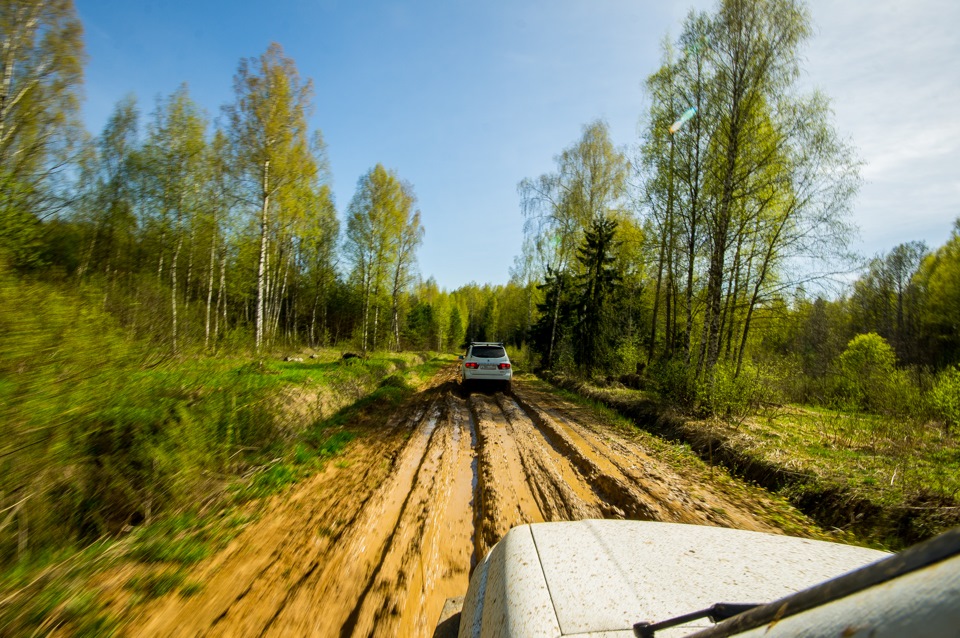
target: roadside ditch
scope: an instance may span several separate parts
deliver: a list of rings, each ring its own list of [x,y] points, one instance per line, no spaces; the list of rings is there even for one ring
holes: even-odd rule
[[[897,503],[884,503],[834,477],[824,477],[811,472],[800,472],[755,454],[744,445],[742,437],[735,437],[682,417],[648,397],[613,391],[560,375],[546,374],[542,377],[553,385],[609,407],[630,420],[639,428],[667,440],[688,445],[701,459],[712,465],[722,465],[733,475],[782,496],[824,528],[847,532],[860,542],[895,550],[914,544],[960,524],[960,501],[941,494],[921,492],[910,494]]]

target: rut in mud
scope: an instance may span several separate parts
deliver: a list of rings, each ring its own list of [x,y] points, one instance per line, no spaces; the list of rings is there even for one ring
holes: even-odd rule
[[[472,566],[513,526],[524,523],[591,518],[623,518],[718,525],[766,531],[777,531],[709,485],[695,484],[633,442],[611,433],[579,408],[515,381],[513,393],[461,394],[449,369],[445,370],[405,408],[350,445],[344,457],[292,491],[192,577],[204,584],[202,592],[189,598],[170,596],[160,600],[129,626],[129,635],[174,636],[431,636],[446,598],[464,594]]]

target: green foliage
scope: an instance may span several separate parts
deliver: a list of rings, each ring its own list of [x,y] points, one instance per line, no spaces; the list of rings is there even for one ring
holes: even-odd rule
[[[114,635],[119,627],[116,618],[109,613],[93,591],[89,589],[89,580],[96,564],[110,564],[110,559],[105,550],[107,545],[97,544],[78,555],[66,552],[46,552],[0,572],[0,589],[3,593],[3,603],[0,607],[0,632],[5,636],[34,635],[42,628],[57,627],[68,635],[92,638]]]
[[[657,394],[668,404],[682,411],[692,411],[696,409],[699,391],[699,384],[695,372],[681,360],[675,359],[665,359],[658,362],[647,371],[649,377]]]
[[[409,184],[401,180],[395,173],[378,164],[358,180],[357,190],[348,207],[345,249],[347,258],[352,266],[351,279],[356,286],[362,300],[362,322],[359,328],[359,344],[363,352],[383,346],[383,336],[378,333],[375,318],[386,314],[387,298],[393,299],[396,319],[398,288],[408,275],[413,249],[422,237],[418,212],[414,213],[413,209],[416,199]],[[400,329],[395,323],[394,330]]]
[[[185,514],[162,519],[137,531],[131,548],[128,553],[129,557],[144,563],[174,563],[189,565],[204,559],[211,553],[211,539],[200,518],[194,514]]]
[[[837,375],[835,379],[833,395],[849,408],[881,413],[906,415],[915,410],[919,402],[919,392],[904,372],[896,369],[896,355],[885,339],[874,332],[854,337],[836,361]]]
[[[960,366],[944,370],[937,377],[934,385],[928,395],[928,400],[935,415],[942,420],[946,429],[956,432],[960,425]]]
[[[944,366],[960,363],[960,332],[957,320],[960,315],[960,217],[954,223],[954,229],[948,242],[924,260],[914,279],[914,283],[923,293],[921,298],[922,310],[919,320],[921,327],[921,339],[925,360],[935,365]]]
[[[152,572],[135,577],[126,583],[126,588],[144,596],[148,599],[160,598],[183,584],[186,578],[185,570],[166,571]]]
[[[614,267],[615,258],[613,254],[617,247],[616,235],[617,221],[603,217],[595,217],[586,233],[582,244],[578,249],[577,260],[582,268],[572,300],[576,322],[574,327],[575,360],[582,373],[590,374],[597,370],[605,370],[611,368],[616,314],[614,303],[621,277]]]
[[[777,380],[773,377],[774,370],[750,364],[744,365],[738,374],[734,366],[720,363],[714,370],[712,384],[702,383],[698,388],[698,399],[700,404],[708,413],[732,422],[740,423],[748,416],[757,412],[763,404],[774,402],[779,398],[774,389]]]
[[[645,357],[636,341],[628,338],[624,338],[617,344],[611,360],[608,369],[613,376],[621,376],[635,373],[638,364],[644,361]]]
[[[65,193],[58,191],[71,156],[76,150],[81,131],[78,119],[84,57],[83,30],[72,0],[6,0],[0,10],[0,31],[3,41],[1,66],[3,70],[0,108],[0,250],[8,253],[20,267],[37,265],[36,243],[39,238],[39,221],[61,208]]]
[[[850,377],[868,378],[875,376],[888,375],[894,368],[896,364],[896,355],[884,338],[874,333],[860,334],[849,342],[846,349],[838,359],[838,364],[842,373]]]
[[[254,498],[262,498],[277,492],[296,481],[299,477],[298,471],[283,463],[276,463],[255,474],[252,481],[242,489],[243,499]]]

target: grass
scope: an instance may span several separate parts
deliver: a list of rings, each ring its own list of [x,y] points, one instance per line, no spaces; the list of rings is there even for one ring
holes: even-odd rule
[[[164,571],[135,576],[127,582],[126,588],[140,595],[149,600],[161,597],[181,586],[186,581],[186,573],[182,570]]]
[[[74,635],[111,635],[119,622],[100,605],[96,574],[129,562],[138,566],[124,588],[139,601],[172,593],[188,596],[201,591],[204,583],[186,580],[187,570],[225,546],[250,520],[251,504],[281,491],[338,458],[358,433],[351,430],[351,416],[371,402],[396,405],[447,362],[412,353],[374,355],[363,361],[340,363],[338,351],[322,351],[319,357],[301,362],[234,358],[187,358],[146,365],[108,366],[92,370],[84,390],[38,383],[58,405],[64,427],[63,447],[30,448],[29,465],[41,476],[72,476],[76,483],[49,482],[47,494],[36,497],[38,509],[57,512],[59,519],[31,515],[30,546],[18,555],[16,535],[6,535],[7,560],[0,560],[0,635],[29,635],[59,626]],[[25,433],[30,431],[29,409],[34,399],[24,399],[8,413]],[[112,539],[90,545],[89,536]]]
[[[824,528],[856,538],[858,542],[894,550],[930,537],[960,523],[960,441],[937,424],[804,406],[772,406],[730,421],[717,418],[681,421],[663,426],[663,411],[637,419],[637,423],[657,434],[693,443],[699,456],[727,464],[739,476],[769,488],[814,518]],[[582,386],[581,391],[629,414],[637,404],[654,405],[647,394],[631,390],[612,390]]]
[[[115,564],[116,554],[110,543],[100,542],[79,551],[70,549],[36,554],[0,574],[0,635],[8,636],[23,635],[47,635],[56,628],[64,635],[86,637],[113,636],[119,628],[119,621],[99,600],[96,590],[88,584],[92,575]]]
[[[743,438],[745,444],[758,456],[784,465],[801,472],[813,474],[826,481],[841,482],[876,501],[896,506],[920,494],[938,495],[956,501],[960,493],[960,440],[944,433],[942,428],[933,424],[904,421],[896,422],[874,415],[844,413],[829,409],[789,406],[746,419],[740,429],[721,423],[711,425]]]

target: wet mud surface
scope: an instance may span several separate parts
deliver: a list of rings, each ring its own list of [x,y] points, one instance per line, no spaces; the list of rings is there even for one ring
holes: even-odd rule
[[[397,414],[388,415],[351,444],[341,458],[285,494],[217,556],[200,565],[191,578],[204,584],[200,592],[188,598],[172,594],[155,602],[127,626],[127,635],[177,636],[431,636],[446,598],[465,594],[472,566],[513,526],[525,523],[592,518],[621,518],[715,525],[778,532],[753,514],[757,503],[741,504],[659,460],[639,444],[620,436],[594,420],[588,411],[517,381],[511,393],[463,393],[454,380],[454,368],[447,368]]]

